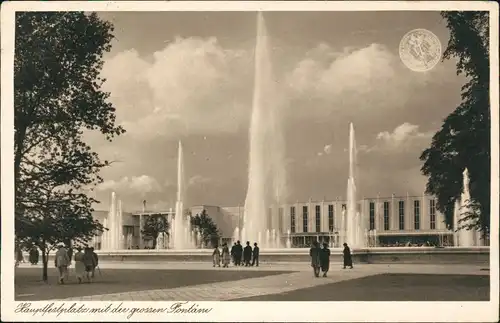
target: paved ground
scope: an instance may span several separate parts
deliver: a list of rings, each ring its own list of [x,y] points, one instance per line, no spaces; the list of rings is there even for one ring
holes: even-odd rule
[[[445,275],[423,274],[381,274],[333,283],[329,283],[318,286],[283,293],[237,299],[234,301],[363,301],[489,301],[489,276],[471,275]]]
[[[37,300],[58,299],[115,293],[132,292],[156,289],[172,289],[181,287],[231,281],[246,280],[259,277],[287,273],[286,271],[228,270],[197,270],[193,268],[189,270],[170,269],[123,269],[101,268],[101,276],[97,270],[95,281],[91,284],[78,284],[74,274],[74,269],[70,268],[70,280],[63,285],[57,284],[57,270],[49,267],[49,283],[45,284],[41,280],[42,268],[28,268],[24,267],[16,269],[15,287],[16,301],[27,300]]]
[[[203,301],[233,300],[272,301],[428,301],[477,301],[489,299],[489,272],[480,266],[472,265],[413,265],[393,264],[389,265],[373,264],[358,265],[352,270],[342,270],[340,264],[333,263],[328,278],[314,278],[307,263],[285,263],[267,264],[258,268],[212,268],[211,264],[199,263],[130,263],[104,263],[100,265],[103,275],[98,277],[94,283],[77,285],[73,276],[72,280],[73,284],[56,285],[55,270],[51,269],[52,282],[47,285],[40,282],[41,268],[32,268],[28,265],[23,265],[16,270],[16,300],[68,299],[75,300],[114,300],[167,301],[180,300]]]

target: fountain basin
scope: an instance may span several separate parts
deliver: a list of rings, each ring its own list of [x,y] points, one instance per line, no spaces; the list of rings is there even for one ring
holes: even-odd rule
[[[369,248],[352,249],[352,255],[354,263],[377,264],[405,263],[422,264],[474,264],[489,265],[490,247],[447,247],[443,248],[437,247],[375,247]],[[120,250],[112,251],[100,250],[96,251],[99,256],[100,262],[212,262],[212,249],[166,250],[134,250]],[[309,249],[305,248],[292,248],[288,249],[260,249],[260,263],[285,262],[310,262]],[[342,248],[331,248],[331,262],[342,262]],[[53,260],[54,255],[52,252],[49,258]]]

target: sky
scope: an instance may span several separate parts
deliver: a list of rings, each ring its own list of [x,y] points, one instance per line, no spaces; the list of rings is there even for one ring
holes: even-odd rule
[[[455,61],[444,61],[428,72],[413,72],[400,61],[398,50],[400,39],[409,31],[416,28],[427,28],[439,37],[444,51],[450,35],[439,12],[265,12],[264,16],[269,40],[272,67],[284,102],[282,124],[286,158],[283,166],[286,171],[288,202],[345,198],[348,169],[348,131],[350,121],[354,124],[358,156],[358,198],[397,195],[421,195],[425,189],[426,178],[421,175],[419,157],[444,119],[460,103],[460,89],[465,80],[456,74]],[[115,191],[127,211],[139,211],[145,199],[149,210],[164,210],[175,206],[177,174],[177,146],[180,139],[184,147],[187,194],[185,205],[243,206],[246,196],[249,148],[248,135],[252,105],[256,12],[101,12],[98,16],[113,23],[115,29],[111,52],[105,55],[102,77],[107,78],[102,90],[110,92],[110,100],[116,108],[117,120],[128,132],[109,143],[96,133],[88,134],[88,143],[105,159],[117,161],[101,172],[104,182],[96,188],[95,197],[102,202],[95,209],[108,209],[111,191]]]

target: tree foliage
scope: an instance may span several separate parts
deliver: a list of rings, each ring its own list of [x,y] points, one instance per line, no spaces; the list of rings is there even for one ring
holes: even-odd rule
[[[457,75],[462,74],[466,76],[467,81],[462,87],[462,102],[444,121],[440,130],[433,136],[431,146],[422,153],[420,158],[424,163],[421,170],[424,175],[428,176],[426,192],[436,196],[438,209],[445,214],[445,218],[448,225],[453,226],[453,216],[455,201],[460,198],[463,188],[462,174],[465,168],[469,170],[471,199],[467,203],[471,211],[466,213],[458,227],[482,230],[485,235],[489,232],[490,212],[490,105],[489,81],[489,17],[488,12],[466,12],[448,11],[441,14],[446,21],[450,34],[450,38],[442,59],[456,59]],[[465,224],[468,219],[472,220],[470,225]]]
[[[24,12],[16,14],[14,73],[14,125],[15,129],[14,160],[16,238],[23,244],[35,244],[41,249],[44,262],[44,280],[46,276],[47,255],[56,243],[71,240],[88,241],[96,230],[106,229],[92,218],[92,204],[98,202],[85,194],[85,190],[93,187],[103,180],[98,172],[110,163],[102,160],[85,142],[84,134],[89,131],[99,131],[109,141],[124,132],[123,128],[115,125],[115,109],[108,101],[109,94],[100,90],[104,80],[99,77],[103,62],[102,55],[110,50],[113,28],[110,23],[99,19],[97,15],[80,12]]]
[[[204,208],[201,213],[197,214],[193,217],[191,217],[191,225],[193,229],[200,233],[202,241],[205,246],[213,246],[217,244],[220,237],[220,233],[215,223],[211,217],[210,218]]]
[[[153,249],[157,248],[156,247],[157,239],[160,233],[165,233],[168,235],[170,224],[165,217],[161,214],[154,214],[146,217],[146,220],[144,224],[142,229],[143,239],[152,239],[153,243]]]

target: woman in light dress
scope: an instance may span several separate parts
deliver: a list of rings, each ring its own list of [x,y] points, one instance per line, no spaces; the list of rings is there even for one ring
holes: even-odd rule
[[[215,246],[212,256],[213,258],[213,267],[217,266],[220,267],[220,255],[221,257],[220,251],[218,247],[219,246]]]
[[[84,254],[81,247],[77,247],[77,252],[74,256],[75,264],[75,273],[79,284],[83,282],[82,281],[85,275],[85,265],[83,261],[84,255]]]
[[[229,249],[227,245],[227,243],[224,243],[222,250],[222,263],[224,268],[227,268],[231,260],[231,257]]]

